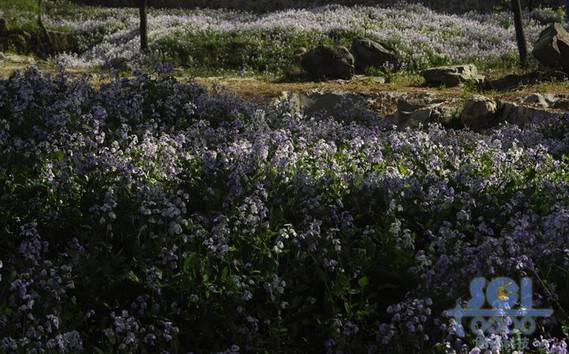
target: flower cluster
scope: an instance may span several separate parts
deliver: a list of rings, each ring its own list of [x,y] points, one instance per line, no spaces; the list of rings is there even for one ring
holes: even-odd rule
[[[325,41],[349,45],[354,36],[366,36],[388,43],[401,52],[411,69],[441,64],[475,62],[490,66],[504,58],[513,58],[516,52],[516,41],[510,12],[484,14],[471,12],[461,15],[453,15],[436,12],[421,5],[401,3],[388,8],[359,6],[328,6],[310,9],[294,9],[256,15],[245,12],[210,10],[176,10],[154,9],[149,12],[149,36],[153,51],[162,57],[165,55],[184,64],[207,68],[214,66],[227,69],[264,71],[283,70],[295,62],[294,52],[300,47],[312,46]],[[51,22],[82,32],[94,28],[106,28],[100,42],[78,55],[63,54],[57,59],[66,65],[80,67],[113,63],[118,59],[133,61],[139,60],[138,18],[135,12],[127,10],[118,15],[107,13],[99,14],[94,20],[83,17],[58,19]],[[537,38],[541,25],[535,12],[525,16],[525,27],[530,44]]]
[[[568,248],[569,240],[569,120],[565,117],[535,121],[522,128],[506,124],[482,134],[466,130],[447,130],[436,124],[417,130],[397,130],[378,121],[305,116],[282,104],[261,108],[223,91],[213,94],[193,83],[181,83],[165,74],[127,79],[112,77],[95,87],[87,78],[73,79],[63,71],[53,76],[30,69],[0,81],[0,218],[3,237],[0,252],[0,351],[5,352],[160,352],[252,352],[297,350],[309,352],[417,352],[438,346],[457,353],[476,344],[457,336],[457,325],[442,313],[468,296],[468,284],[474,276],[535,277],[535,306],[555,308],[555,316],[539,322],[538,349],[563,354],[566,342],[557,338],[567,324],[565,314],[569,306]]]

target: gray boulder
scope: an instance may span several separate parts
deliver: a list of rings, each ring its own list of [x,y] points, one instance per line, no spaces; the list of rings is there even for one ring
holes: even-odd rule
[[[460,85],[467,82],[473,82],[479,84],[485,80],[484,76],[479,75],[476,66],[471,64],[466,65],[445,66],[430,68],[421,72],[428,86],[443,86],[452,87]]]
[[[417,128],[420,126],[426,126],[432,123],[438,123],[445,126],[451,123],[457,115],[458,111],[456,107],[451,104],[448,106],[446,102],[429,105],[410,112],[403,111],[399,111],[394,115],[395,121],[395,125],[402,130],[408,127],[413,128]]]
[[[386,66],[390,66],[397,70],[400,66],[400,58],[396,51],[390,48],[385,44],[379,43],[367,38],[357,38],[352,41],[351,51],[354,55],[356,68],[358,71],[364,73],[370,67],[375,67],[380,68]]]
[[[329,79],[351,79],[354,74],[354,58],[347,48],[340,46],[326,46],[319,46],[305,53],[301,59],[301,64],[303,68],[312,78],[320,80]]]
[[[436,96],[431,93],[426,93],[410,97],[406,95],[398,98],[397,102],[397,110],[400,112],[412,112],[417,110],[428,106],[445,102],[445,100]]]
[[[533,123],[549,119],[558,119],[562,117],[563,113],[539,107],[530,107],[514,103],[515,102],[498,101],[498,121],[511,123],[522,127],[529,123]]]
[[[346,91],[333,91],[319,90],[318,89],[306,91],[291,91],[283,92],[281,96],[272,103],[284,103],[294,111],[299,112],[311,117],[321,117],[319,116],[331,117],[346,122],[350,121],[369,122],[377,122],[381,115],[374,111],[373,103],[375,98],[368,94],[362,94]]]
[[[402,129],[408,127],[415,128],[421,125],[426,126],[431,123],[440,123],[445,125],[451,122],[457,115],[457,108],[454,101],[437,97],[431,94],[425,94],[417,96],[411,97],[404,96],[399,98],[397,102],[397,111],[393,117],[395,118],[395,125]]]
[[[560,23],[554,23],[543,31],[540,34],[539,38],[535,44],[532,54],[544,66],[552,68],[562,68],[565,70],[569,70],[569,34]]]
[[[497,124],[498,103],[495,100],[481,96],[473,96],[465,102],[462,114],[460,118],[464,126],[476,131],[477,131],[489,128]]]
[[[535,93],[528,96],[521,98],[521,103],[524,103],[529,105],[536,106],[542,108],[548,108],[554,104],[556,100],[554,96],[550,94],[545,94]]]

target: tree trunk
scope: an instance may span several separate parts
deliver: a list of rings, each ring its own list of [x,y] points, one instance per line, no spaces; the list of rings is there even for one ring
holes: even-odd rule
[[[38,0],[38,22],[40,22],[42,18],[42,0]]]
[[[147,23],[146,4],[146,0],[139,0],[140,27],[140,47],[142,52],[146,52],[148,49],[148,34]]]
[[[38,17],[37,19],[39,31],[39,36],[40,40],[39,47],[41,49],[42,53],[47,55],[51,54],[52,48],[52,43],[51,38],[43,22],[43,9],[42,5],[44,0],[38,0]]]
[[[516,34],[516,37],[520,58],[521,65],[525,67],[527,64],[527,46],[522,21],[522,17],[520,0],[511,0],[513,13],[514,13],[514,22]]]

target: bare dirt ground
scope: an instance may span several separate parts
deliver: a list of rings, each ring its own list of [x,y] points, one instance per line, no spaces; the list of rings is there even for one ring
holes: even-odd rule
[[[371,77],[357,76],[350,80],[337,80],[321,82],[284,82],[276,80],[270,80],[259,78],[219,77],[195,78],[197,82],[211,88],[220,87],[233,91],[240,96],[262,103],[272,98],[277,97],[283,92],[288,91],[308,91],[312,90],[331,91],[338,91],[362,93],[393,92],[398,92],[414,94],[418,94],[430,92],[435,92],[439,95],[444,96],[459,96],[463,94],[463,88],[433,88],[423,87],[416,85],[401,83],[383,83],[377,78]]]
[[[193,80],[213,90],[226,89],[234,92],[243,98],[263,104],[287,91],[308,91],[312,90],[353,92],[358,93],[394,92],[415,95],[426,93],[430,93],[443,97],[466,98],[475,94],[481,94],[487,96],[513,100],[534,93],[548,93],[556,95],[569,95],[569,81],[550,81],[527,84],[503,91],[491,90],[485,90],[481,91],[471,87],[438,88],[426,87],[422,85],[422,78],[418,75],[401,75],[397,77],[390,83],[384,83],[382,78],[361,76],[356,76],[351,80],[338,80],[322,82],[303,81],[288,82],[262,77],[240,77],[230,76],[208,77],[193,77],[181,70],[176,70],[174,74],[177,78],[183,81]],[[53,65],[43,61],[24,56],[7,54],[0,56],[0,77],[7,77],[15,71],[24,69],[30,65],[35,65],[40,71],[49,72],[54,70]],[[103,83],[109,78],[108,74],[85,70],[78,70],[70,69],[70,73],[78,75],[90,75],[95,83]],[[519,75],[524,73],[512,71],[501,71],[485,73],[492,80],[513,74]]]
[[[311,90],[334,91],[346,91],[360,93],[395,92],[411,94],[431,93],[445,97],[468,97],[476,94],[513,100],[519,97],[524,97],[533,93],[545,93],[557,95],[569,95],[569,82],[564,81],[546,82],[522,85],[513,89],[501,91],[495,90],[478,90],[467,87],[440,88],[426,87],[416,78],[399,80],[393,83],[383,83],[377,78],[371,77],[357,76],[350,80],[340,80],[321,82],[284,82],[259,78],[219,77],[195,78],[197,82],[211,88],[220,87],[233,91],[244,98],[253,100],[261,103],[278,96],[285,91],[307,91]]]

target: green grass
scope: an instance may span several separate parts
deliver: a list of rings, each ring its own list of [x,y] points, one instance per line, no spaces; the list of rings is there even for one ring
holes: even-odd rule
[[[6,20],[9,29],[23,30],[34,34],[38,30],[37,19],[39,11],[38,0],[0,0],[0,17]],[[46,1],[44,0],[42,6],[43,14],[55,18],[63,18],[77,15],[81,8],[67,0],[54,0]],[[60,26],[50,26],[48,23],[46,26],[54,30],[65,31],[66,29]]]
[[[161,60],[170,61],[187,68],[199,68],[205,71],[215,70],[242,71],[261,74],[270,73],[279,75],[285,73],[295,62],[294,52],[300,47],[311,48],[320,43],[330,44],[334,42],[328,37],[317,33],[291,31],[287,32],[278,30],[270,31],[247,30],[238,32],[221,33],[212,31],[195,33],[177,33],[155,42],[154,46],[161,54]]]
[[[37,0],[0,0],[0,11],[2,12],[2,16],[7,22],[8,27],[11,29],[15,29],[24,30],[32,33],[38,30],[36,21],[38,12],[38,5]]]
[[[0,0],[0,9],[4,11],[8,10],[20,12],[32,12],[37,13],[38,7],[37,0]]]

